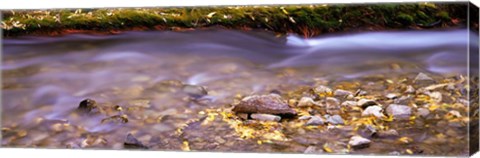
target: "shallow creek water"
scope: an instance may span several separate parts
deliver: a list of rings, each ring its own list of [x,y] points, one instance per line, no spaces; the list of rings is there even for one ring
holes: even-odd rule
[[[465,91],[467,68],[467,44],[473,42],[478,49],[478,41],[470,41],[466,36],[471,33],[466,30],[384,32],[372,32],[356,34],[339,34],[308,39],[304,39],[294,35],[278,36],[265,32],[245,32],[221,30],[203,30],[187,32],[129,32],[117,35],[97,36],[76,34],[62,37],[25,37],[3,40],[2,79],[2,111],[1,115],[2,135],[1,145],[7,147],[124,149],[127,133],[131,134],[150,150],[175,150],[251,152],[337,153],[363,154],[361,153],[390,154],[467,155],[468,101]],[[354,93],[361,90],[367,93],[350,98],[334,97],[341,103],[348,101],[358,101],[363,98],[373,99],[385,106],[395,103],[404,104],[413,108],[411,116],[407,120],[395,119],[386,121],[360,116],[362,109],[339,105],[339,114],[345,121],[345,125],[334,125],[304,126],[305,122],[297,117],[283,119],[279,122],[242,120],[229,110],[240,99],[245,96],[278,93],[301,115],[316,115],[321,116],[331,113],[320,107],[299,108],[295,105],[302,96],[307,96],[308,90],[324,84],[334,90],[341,89]],[[430,85],[418,85],[412,82],[419,73],[425,73],[434,80],[432,85],[446,84],[429,91],[442,93],[442,100],[420,92],[405,94],[405,87],[411,85],[419,90]],[[399,135],[386,138],[369,137],[362,128],[368,124],[375,126],[378,130],[395,129]],[[88,114],[75,111],[81,101],[88,98],[95,100],[101,112]],[[347,144],[353,135],[360,135],[371,140],[370,147],[355,150]],[[193,99],[184,85],[205,87],[209,94],[198,99]],[[430,115],[420,117],[417,110],[422,107],[429,110]],[[388,94],[397,94],[396,98],[384,97]],[[317,97],[318,102],[326,98]],[[397,99],[406,96],[404,101]]]

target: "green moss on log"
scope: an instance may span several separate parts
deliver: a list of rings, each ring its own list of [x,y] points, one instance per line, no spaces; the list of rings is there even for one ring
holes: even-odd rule
[[[351,5],[342,4],[322,5],[246,6],[189,7],[167,8],[135,8],[56,10],[25,10],[3,11],[4,19],[2,19],[1,26],[5,37],[38,34],[54,35],[74,32],[112,33],[131,30],[175,30],[205,28],[213,26],[220,26],[225,28],[246,30],[255,29],[263,29],[279,33],[296,33],[307,37],[316,36],[324,33],[344,31],[380,30],[389,29],[416,29],[440,21],[442,25],[432,26],[432,28],[439,27],[461,26],[466,24],[465,20],[466,16],[462,14],[458,15],[451,11],[459,10],[467,5],[452,4],[418,3],[404,3],[400,4],[385,4]],[[452,23],[451,18],[460,19],[460,23]]]

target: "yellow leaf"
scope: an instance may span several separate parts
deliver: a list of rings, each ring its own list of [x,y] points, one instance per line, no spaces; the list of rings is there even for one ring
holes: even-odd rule
[[[330,153],[334,152],[333,151],[330,147],[329,148],[327,144],[324,144],[323,147],[324,151]]]
[[[187,141],[183,141],[182,147],[181,147],[183,151],[190,151],[191,150],[189,146],[189,142]]]

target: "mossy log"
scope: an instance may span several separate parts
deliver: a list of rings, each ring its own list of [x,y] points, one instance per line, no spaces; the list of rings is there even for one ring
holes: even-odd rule
[[[229,29],[238,29],[242,30],[261,29],[281,34],[290,33],[296,33],[308,37],[334,32],[376,30],[409,29],[423,29],[453,27],[466,27],[467,21],[467,3],[382,3],[378,4],[366,4],[292,5],[242,6],[183,7],[145,8],[76,9],[38,10],[20,10],[2,11],[3,17],[1,24],[4,37],[12,37],[26,35],[60,35],[79,32],[96,34],[101,33],[110,34],[134,30],[186,30],[206,28],[217,26]]]

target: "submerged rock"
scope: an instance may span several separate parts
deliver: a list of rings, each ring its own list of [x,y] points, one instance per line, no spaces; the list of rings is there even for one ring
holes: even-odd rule
[[[384,131],[379,131],[373,136],[380,138],[395,138],[399,136],[399,134],[396,130],[392,129]]]
[[[392,104],[390,104],[386,110],[387,114],[388,114],[395,117],[407,117],[411,115],[411,112],[412,108],[408,106],[404,105]]]
[[[313,116],[304,124],[308,126],[312,125],[314,126],[318,125],[322,125],[324,124],[324,120],[321,118],[317,116]]]
[[[86,112],[90,112],[97,108],[96,101],[91,99],[86,99],[82,101],[81,101],[78,107],[79,110]]]
[[[281,117],[279,116],[268,114],[252,114],[249,116],[253,119],[261,121],[273,121],[277,122],[281,120]]]
[[[146,146],[140,141],[136,138],[130,133],[129,133],[126,138],[124,144],[124,148],[133,149],[148,149],[148,147]]]
[[[185,84],[187,85],[183,85],[182,90],[182,91],[186,93],[191,97],[195,99],[201,98],[202,97],[209,94],[205,87],[196,85],[191,85]]]
[[[102,119],[101,122],[102,123],[112,122],[115,123],[128,123],[128,116],[126,115],[116,115],[106,118]]]
[[[361,149],[361,148],[365,148],[369,146],[371,142],[369,139],[364,138],[360,136],[355,136],[351,137],[348,143],[352,148]]]
[[[431,77],[426,74],[422,73],[420,73],[415,77],[414,82],[414,83],[418,85],[419,86],[424,86],[435,83],[435,81]]]
[[[266,114],[283,115],[292,116],[298,114],[293,109],[289,107],[287,103],[279,95],[275,94],[269,94],[267,95],[255,95],[246,97],[241,100],[241,102],[234,106],[235,107],[231,110],[237,113],[262,113]]]

